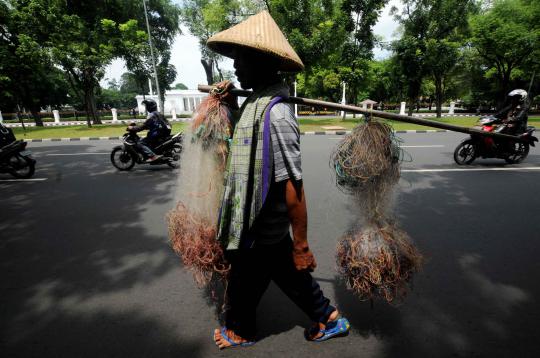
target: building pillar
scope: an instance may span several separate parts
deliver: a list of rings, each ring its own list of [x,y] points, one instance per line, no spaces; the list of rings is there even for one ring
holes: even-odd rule
[[[59,112],[60,111],[56,110],[51,111],[53,112],[54,120],[55,123],[60,123],[60,117]]]
[[[346,105],[346,86],[345,82],[341,83],[343,84],[342,99],[341,103],[342,105]],[[341,111],[341,116],[344,120],[345,116],[345,111]]]
[[[298,105],[296,104],[294,104],[294,112],[295,118],[298,118]],[[297,97],[297,83],[295,79],[294,86],[294,97]]]
[[[454,114],[455,108],[455,102],[450,102],[449,114]]]
[[[401,115],[405,115],[406,113],[405,114],[406,108],[406,102],[401,102],[400,109],[400,110],[399,114]]]
[[[116,108],[112,108],[111,110],[112,114],[112,120],[113,122],[117,122],[118,120],[117,110]]]
[[[1,110],[0,113],[0,123],[3,123],[3,118]]]
[[[172,120],[176,120],[177,118],[176,109],[173,107],[171,110],[171,112]]]

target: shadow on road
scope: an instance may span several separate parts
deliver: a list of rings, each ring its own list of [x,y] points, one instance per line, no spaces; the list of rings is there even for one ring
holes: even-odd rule
[[[540,344],[535,337],[537,323],[540,316],[536,301],[540,295],[539,281],[540,265],[538,260],[540,223],[537,219],[539,210],[532,203],[540,203],[540,191],[525,191],[538,185],[539,174],[523,172],[471,173],[405,174],[400,189],[397,207],[399,221],[427,258],[423,271],[416,276],[413,289],[402,306],[394,307],[378,301],[372,310],[370,304],[356,299],[336,277],[334,284],[336,302],[351,321],[354,330],[364,337],[374,336],[384,344],[383,357],[489,357],[534,356],[540,352]]]
[[[177,340],[161,322],[139,311],[130,310],[139,298],[130,295],[130,291],[149,284],[179,266],[179,261],[168,247],[165,211],[171,208],[176,175],[173,170],[138,170],[128,173],[117,172],[110,164],[108,156],[89,155],[75,161],[73,157],[41,157],[38,169],[52,179],[42,183],[2,183],[0,261],[2,276],[2,288],[0,318],[2,333],[1,350],[12,356],[179,356],[190,351],[190,356],[197,356],[197,347]],[[68,148],[74,152],[86,152],[91,146],[79,145]],[[47,147],[46,152],[65,151],[65,148]],[[107,304],[115,309],[106,309]]]

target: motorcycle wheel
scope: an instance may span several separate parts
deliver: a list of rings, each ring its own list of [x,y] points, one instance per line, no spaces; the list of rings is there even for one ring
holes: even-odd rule
[[[30,178],[34,175],[35,171],[35,161],[32,159],[25,156],[21,156],[19,153],[9,159],[9,164],[11,168],[10,173],[13,177],[21,179],[26,179]]]
[[[454,152],[454,158],[455,162],[459,165],[466,165],[472,163],[476,157],[476,150],[473,141],[469,139],[464,141],[457,146]]]
[[[180,165],[180,161],[182,149],[182,145],[178,143],[177,143],[175,144],[174,144],[168,156],[170,156],[170,160],[166,163],[172,168],[178,168]]]
[[[505,159],[505,161],[509,164],[516,164],[520,163],[528,156],[529,150],[530,148],[529,143],[517,142],[513,144],[513,148],[512,153],[509,154]]]
[[[115,147],[112,151],[110,156],[111,162],[115,168],[121,171],[127,171],[133,168],[135,164],[135,158],[127,151],[122,147]]]

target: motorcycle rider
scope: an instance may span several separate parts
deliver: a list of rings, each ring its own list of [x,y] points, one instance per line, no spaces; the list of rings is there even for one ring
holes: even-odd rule
[[[528,112],[528,93],[522,89],[515,89],[509,93],[507,97],[511,103],[494,116],[503,120],[504,125],[499,132],[510,134],[518,134],[523,133],[527,130]]]
[[[171,126],[164,116],[157,111],[157,103],[151,99],[147,99],[142,102],[145,106],[148,114],[147,119],[143,124],[138,126],[134,125],[127,126],[129,131],[140,132],[138,131],[148,130],[147,136],[138,142],[137,145],[144,154],[146,158],[146,162],[152,162],[162,157],[162,155],[156,155],[151,148],[157,145],[171,133]]]

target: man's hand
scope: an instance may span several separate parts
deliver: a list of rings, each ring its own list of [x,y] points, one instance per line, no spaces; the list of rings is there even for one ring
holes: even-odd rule
[[[296,269],[300,271],[306,270],[310,272],[314,271],[317,265],[314,257],[308,246],[307,241],[306,243],[300,244],[294,243],[293,254],[293,259]]]

